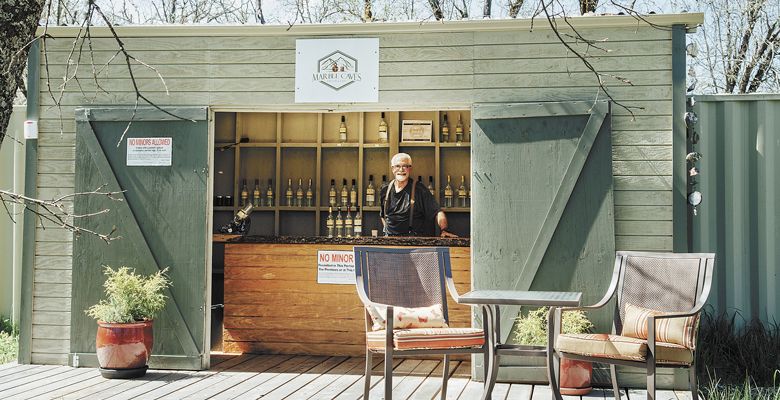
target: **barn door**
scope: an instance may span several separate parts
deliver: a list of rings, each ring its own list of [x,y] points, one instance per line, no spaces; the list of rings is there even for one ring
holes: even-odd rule
[[[199,369],[208,368],[208,354],[204,354],[208,303],[206,294],[207,260],[209,141],[206,108],[182,108],[169,111],[185,120],[151,109],[145,110],[94,108],[77,110],[76,167],[76,192],[88,192],[106,184],[104,191],[125,191],[116,195],[121,201],[114,201],[98,196],[77,197],[75,203],[76,214],[84,214],[110,208],[109,213],[83,220],[82,226],[101,232],[109,232],[115,227],[115,236],[122,236],[108,244],[90,234],[74,238],[71,350],[80,365],[96,365],[95,348],[96,322],[84,315],[84,310],[102,298],[104,277],[101,265],[134,267],[138,272],[153,273],[166,267],[173,286],[166,294],[168,298],[166,307],[154,324],[155,340],[150,368]],[[119,143],[121,137],[131,119],[125,138]],[[152,137],[154,141],[138,140]]]
[[[609,104],[605,102],[567,102],[558,103],[475,105],[473,110],[472,179],[473,202],[472,213],[472,261],[473,287],[480,289],[510,289],[517,290],[582,291],[584,304],[591,304],[601,298],[608,284],[615,256],[612,187],[612,164]],[[505,343],[519,309],[502,308],[501,335]],[[519,378],[544,381],[543,369],[539,368],[536,373]],[[607,316],[598,316],[594,318],[604,326]],[[499,371],[502,375],[511,370],[502,367]]]

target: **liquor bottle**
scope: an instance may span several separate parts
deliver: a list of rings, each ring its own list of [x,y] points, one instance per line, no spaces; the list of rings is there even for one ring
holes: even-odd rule
[[[344,221],[341,212],[341,207],[337,207],[337,214],[335,222],[336,236],[337,237],[342,237],[344,228],[343,229]]]
[[[351,206],[347,206],[347,212],[344,223],[344,236],[347,237],[352,237],[353,229],[353,221],[351,213]]]
[[[427,188],[428,189],[432,196],[436,197],[436,192],[434,187],[433,178],[432,176],[429,176],[429,182]]]
[[[382,175],[382,183],[380,187],[380,188],[387,185],[388,181],[387,183],[387,177],[386,175]]]
[[[465,184],[465,177],[461,175],[461,183],[458,189],[458,206],[461,207],[466,207],[466,202],[467,190]]]
[[[462,143],[463,139],[463,126],[460,113],[458,115],[458,121],[456,127],[456,134],[455,132],[456,143]]]
[[[366,206],[374,206],[375,204],[375,189],[376,191],[373,181],[373,175],[369,175],[369,180],[368,185],[366,188]]]
[[[441,129],[441,142],[448,142],[449,140],[449,133],[448,118],[446,113],[444,113],[443,116],[443,121]]]
[[[423,182],[422,177],[423,176],[418,176],[418,181],[414,183],[416,184],[418,182]]]
[[[388,140],[388,126],[385,120],[385,114],[386,113],[382,112],[380,122],[379,121],[378,134],[379,142],[382,143],[386,143]]]
[[[303,203],[304,193],[302,186],[302,180],[303,179],[299,178],[298,185],[296,191],[296,206],[301,207],[303,207]]]
[[[234,204],[233,198],[232,195],[226,195],[225,198],[225,204],[223,205],[232,207]]]
[[[293,195],[292,182],[291,178],[288,178],[288,182],[285,193],[286,202],[285,205],[288,206],[292,206],[293,204]]]
[[[467,195],[467,206],[470,207],[471,205],[471,199],[472,189],[473,188],[469,187]]]
[[[339,129],[339,142],[343,143],[347,141],[347,127],[345,121],[345,116],[341,115],[341,121]]]
[[[332,207],[329,207],[328,214],[326,221],[327,233],[327,237],[332,238],[334,235],[334,218],[332,212]]]
[[[357,203],[357,195],[356,180],[352,178],[351,185],[349,192],[349,195],[350,205],[355,206]]]
[[[348,203],[349,197],[349,191],[347,187],[347,182],[346,178],[343,178],[343,182],[340,193],[340,204],[338,204],[342,207],[346,207]]]
[[[243,178],[242,189],[242,190],[240,194],[241,202],[241,207],[247,206],[249,194],[247,186],[247,180]]]
[[[249,232],[251,221],[249,217],[252,211],[253,207],[252,203],[248,203],[243,208],[239,209],[231,222],[221,227],[219,231],[222,233],[233,234],[241,234],[243,235]]]
[[[331,207],[335,207],[336,205],[336,194],[335,179],[331,179],[329,191],[329,206]]]
[[[356,213],[354,219],[354,237],[361,237],[362,235],[362,217],[359,206],[357,207],[356,208]]]
[[[309,178],[308,185],[305,196],[306,196],[306,206],[308,207],[312,207],[313,205],[313,197],[312,180],[313,179]]]
[[[450,180],[450,176],[448,174],[447,179],[447,183],[444,189],[444,207],[448,208],[453,207],[453,190],[451,186]]]
[[[255,179],[255,185],[252,196],[252,199],[254,207],[258,207],[262,206],[261,191],[259,181],[259,179]]]
[[[272,179],[268,179],[268,185],[266,191],[266,204],[269,208],[274,206],[274,189],[272,183]]]

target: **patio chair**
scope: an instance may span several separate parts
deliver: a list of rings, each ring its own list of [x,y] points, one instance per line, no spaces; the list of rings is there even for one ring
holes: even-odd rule
[[[445,285],[453,298],[458,298],[453,281],[448,248],[400,248],[354,247],[357,292],[365,307],[366,335],[366,354],[364,398],[368,400],[374,353],[384,353],[384,399],[392,399],[392,372],[394,355],[444,355],[441,399],[445,399],[449,372],[449,356],[455,354],[469,354],[482,353],[487,357],[487,337],[484,330],[473,328],[448,328],[449,321],[445,289]]]
[[[560,357],[609,364],[615,398],[620,399],[616,370],[616,365],[646,368],[647,390],[647,399],[655,399],[657,367],[688,368],[690,388],[693,400],[698,398],[695,361],[696,337],[700,312],[710,294],[715,258],[715,254],[688,254],[633,252],[617,252],[611,282],[605,296],[596,305],[583,307],[557,308],[550,313],[548,351],[551,385],[556,398],[560,398],[558,381],[559,377]],[[559,334],[562,311],[582,309],[586,310],[604,307],[616,295],[612,334]]]

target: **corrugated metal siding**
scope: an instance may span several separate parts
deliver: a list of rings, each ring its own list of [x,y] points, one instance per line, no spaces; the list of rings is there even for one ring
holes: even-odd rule
[[[692,251],[713,251],[717,253],[715,280],[710,302],[718,312],[731,312],[738,310],[745,318],[758,317],[765,322],[780,321],[780,285],[778,281],[780,270],[780,212],[778,208],[780,197],[780,95],[731,95],[727,96],[697,96],[694,111],[699,117],[695,129],[701,139],[693,148],[704,155],[698,163],[701,172],[697,188],[703,195],[703,201],[698,211],[698,216],[692,217]]]

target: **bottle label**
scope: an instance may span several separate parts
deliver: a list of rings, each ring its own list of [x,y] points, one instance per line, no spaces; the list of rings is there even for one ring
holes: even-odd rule
[[[333,227],[334,225],[334,221],[332,219],[328,219],[326,222],[326,226],[329,227]]]
[[[375,201],[375,197],[374,193],[367,193],[366,198],[366,202],[368,203],[372,203]]]

